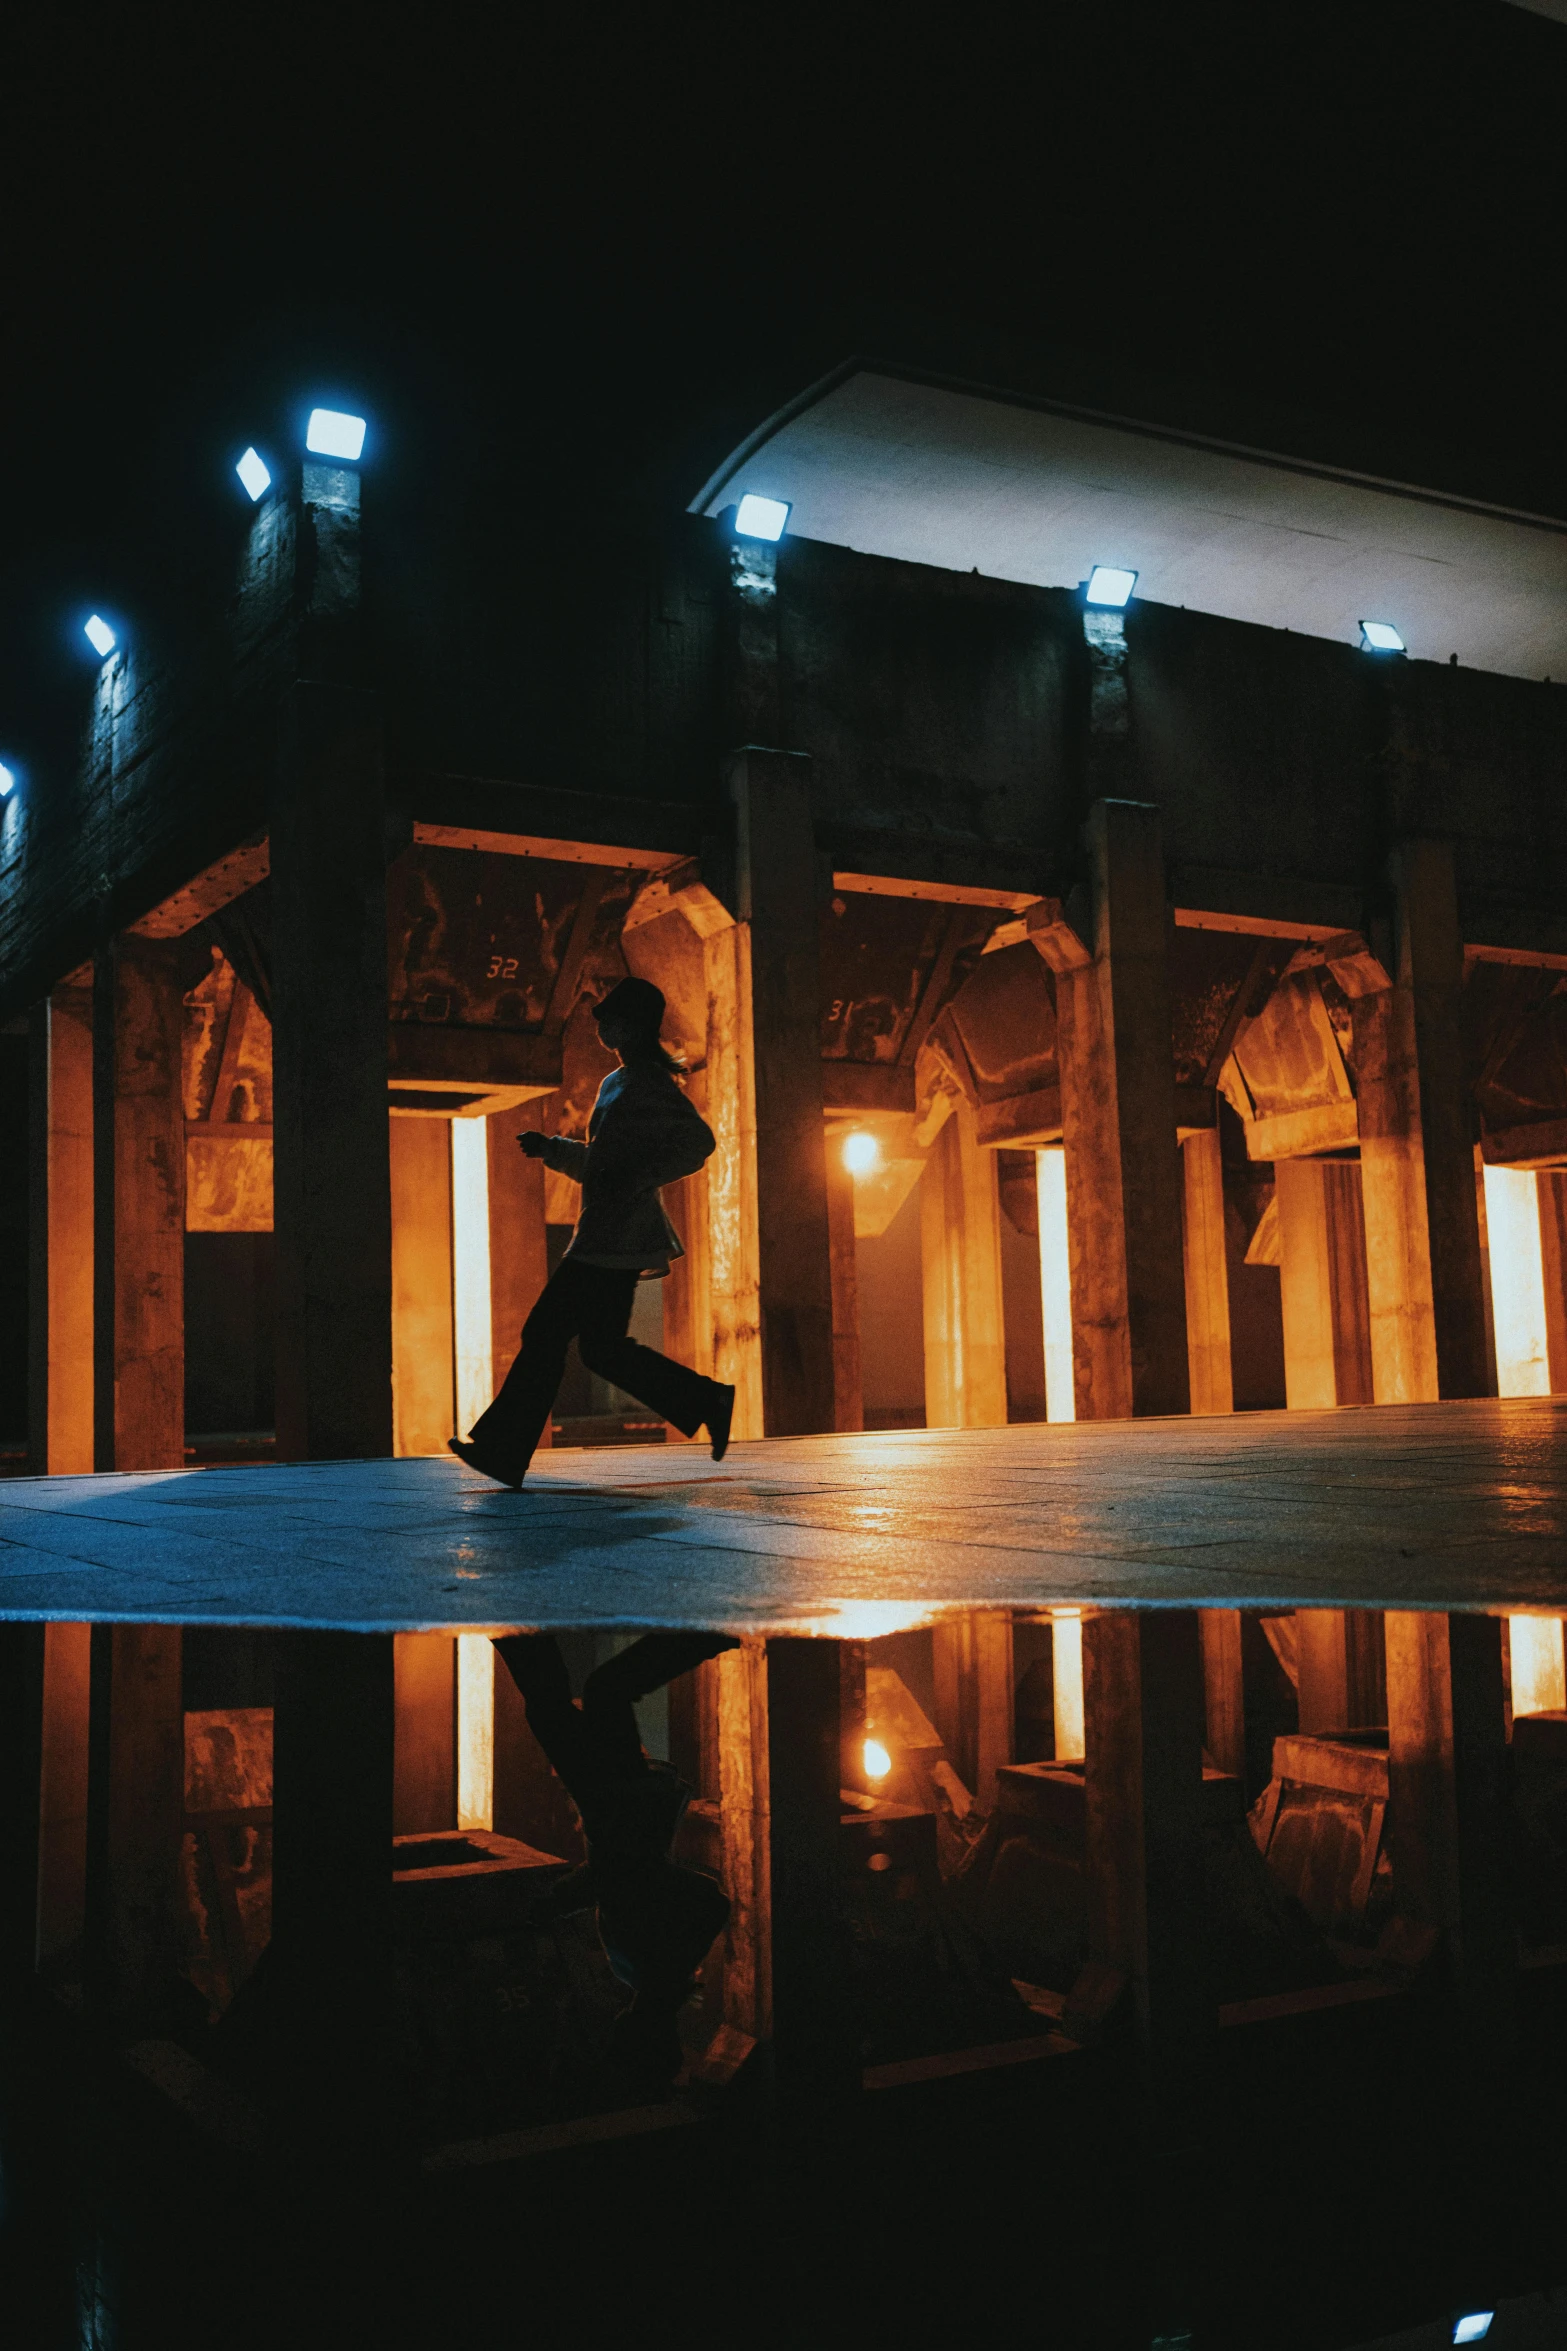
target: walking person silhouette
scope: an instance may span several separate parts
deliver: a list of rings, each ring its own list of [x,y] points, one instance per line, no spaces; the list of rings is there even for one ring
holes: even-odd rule
[[[684,1250],[659,1198],[659,1187],[697,1172],[716,1147],[711,1131],[675,1081],[679,1065],[659,1041],[666,999],[653,983],[630,976],[611,989],[594,1010],[601,1040],[619,1059],[597,1093],[586,1142],[529,1131],[517,1137],[523,1152],[581,1183],[581,1208],[572,1241],[524,1325],[519,1352],[498,1393],[464,1439],[450,1438],[450,1449],[463,1461],[506,1486],[520,1487],[549,1418],[574,1336],[583,1365],[630,1394],[690,1437],[706,1426],[714,1461],[724,1458],[736,1392],[630,1339],[627,1329],[639,1279],[663,1275]]]

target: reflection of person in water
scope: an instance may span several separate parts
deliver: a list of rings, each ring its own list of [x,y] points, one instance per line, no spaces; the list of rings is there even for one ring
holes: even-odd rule
[[[645,1636],[589,1674],[580,1706],[573,1701],[564,1657],[553,1636],[517,1633],[496,1639],[497,1648],[525,1702],[529,1726],[580,1812],[589,1859],[552,1889],[547,1913],[560,1917],[593,1904],[611,1969],[634,1991],[633,2004],[616,2019],[613,2044],[619,2065],[644,2091],[667,2092],[683,2060],[676,2022],[697,1967],[728,1919],[730,1902],[710,1876],[672,1861],[670,1847],[692,1790],[669,1766],[650,1762],[640,1745],[634,1702],[736,1642],[722,1635],[662,1633]]]
[[[553,1406],[573,1336],[585,1366],[643,1402],[688,1436],[707,1426],[714,1461],[724,1458],[736,1392],[630,1339],[627,1329],[639,1279],[664,1275],[683,1249],[659,1198],[659,1187],[697,1172],[714,1149],[714,1136],[675,1081],[679,1066],[659,1042],[666,999],[652,983],[633,977],[620,982],[595,1008],[600,1038],[621,1062],[599,1089],[585,1142],[528,1131],[517,1138],[524,1152],[582,1184],[581,1210],[572,1242],[524,1325],[521,1348],[493,1402],[474,1425],[468,1440],[448,1440],[459,1458],[505,1485],[520,1486]]]

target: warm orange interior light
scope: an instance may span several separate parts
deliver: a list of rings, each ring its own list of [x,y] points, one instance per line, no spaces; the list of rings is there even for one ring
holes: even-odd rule
[[[845,1168],[854,1176],[870,1174],[880,1163],[881,1154],[878,1138],[867,1130],[857,1130],[847,1135],[842,1146],[842,1158]]]
[[[867,1737],[864,1743],[863,1758],[865,1776],[871,1780],[879,1780],[888,1776],[892,1767],[891,1757],[885,1745],[875,1738]]]

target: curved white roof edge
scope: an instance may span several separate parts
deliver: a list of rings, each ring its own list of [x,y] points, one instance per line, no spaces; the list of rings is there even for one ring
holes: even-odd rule
[[[1527,678],[1567,678],[1567,522],[1159,425],[855,357],[805,389],[740,442],[690,502],[690,511],[713,515],[748,491],[791,501],[790,533],[889,557],[1044,586],[1075,588],[1097,561],[1138,570],[1138,598],[1355,644],[1364,618],[1393,622],[1412,655]]]

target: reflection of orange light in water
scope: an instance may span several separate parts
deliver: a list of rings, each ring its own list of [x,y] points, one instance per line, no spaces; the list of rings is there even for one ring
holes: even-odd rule
[[[1562,1710],[1567,1704],[1567,1675],[1564,1671],[1563,1619],[1553,1617],[1515,1616],[1510,1621],[1512,1701],[1515,1716]]]
[[[877,1780],[885,1778],[890,1772],[892,1767],[890,1754],[884,1744],[874,1738],[869,1737],[864,1741],[863,1760],[865,1774],[868,1779]]]

